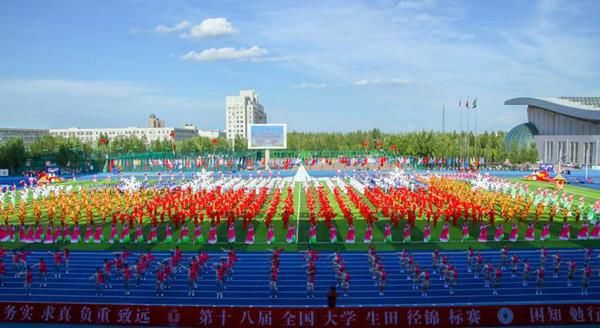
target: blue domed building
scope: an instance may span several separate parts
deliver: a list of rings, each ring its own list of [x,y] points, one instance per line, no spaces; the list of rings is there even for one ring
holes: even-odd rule
[[[510,130],[506,135],[504,140],[506,147],[510,150],[514,145],[518,148],[523,149],[530,147],[530,145],[535,143],[535,138],[533,137],[540,134],[536,126],[532,123],[529,122],[518,125]]]

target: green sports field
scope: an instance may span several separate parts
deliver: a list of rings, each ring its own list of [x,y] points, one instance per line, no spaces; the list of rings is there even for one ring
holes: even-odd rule
[[[270,249],[274,247],[283,247],[290,251],[306,249],[310,247],[321,250],[365,251],[369,246],[363,242],[366,224],[356,208],[352,204],[344,194],[346,204],[353,212],[356,237],[356,244],[344,243],[348,225],[331,191],[325,187],[331,205],[337,217],[331,222],[337,227],[338,243],[329,243],[329,229],[322,220],[317,226],[317,244],[308,244],[309,223],[306,196],[300,183],[294,185],[294,207],[296,212],[289,222],[298,225],[298,242],[290,243],[285,242],[285,232],[281,218],[282,202],[273,222],[276,240],[273,244],[269,245],[265,243],[267,230],[263,222],[271,196],[270,194],[266,200],[259,215],[254,219],[256,242],[251,245],[244,244],[245,234],[241,220],[236,220],[237,243],[233,244],[227,243],[227,226],[223,221],[218,227],[219,244],[215,245],[201,244],[179,244],[183,250],[197,250],[201,249],[212,250],[233,245],[236,249],[258,251]],[[450,241],[446,243],[437,242],[442,228],[442,222],[432,229],[431,242],[423,243],[423,221],[418,219],[412,231],[412,242],[402,243],[403,221],[392,230],[393,243],[383,243],[384,226],[389,220],[378,215],[379,220],[375,222],[373,232],[373,243],[377,249],[386,250],[414,249],[419,250],[439,249],[444,250],[458,250],[470,247],[477,249],[492,249],[507,245],[516,248],[532,248],[544,246],[554,248],[572,248],[597,245],[598,241],[581,241],[574,239],[581,226],[581,223],[571,222],[571,240],[567,241],[558,240],[558,235],[562,227],[562,217],[557,218],[551,228],[551,239],[547,241],[538,241],[532,242],[522,241],[527,224],[519,223],[519,236],[521,241],[515,242],[507,241],[510,225],[505,225],[504,229],[506,236],[504,242],[495,242],[491,240],[484,244],[476,241],[480,226],[470,226],[471,240],[464,243],[460,242],[462,219],[460,219],[456,227],[450,226]],[[156,244],[92,244],[81,243],[71,244],[40,244],[2,243],[1,246],[6,249],[19,248],[49,250],[67,246],[74,250],[121,250],[124,246],[133,250],[151,250],[162,251],[172,249],[177,243],[161,244]],[[600,191],[574,186],[567,185],[564,191],[575,196],[575,207],[580,196],[584,196],[587,204],[600,198]],[[552,188],[553,185],[541,182],[521,181],[530,185],[530,190],[537,188]],[[81,183],[69,182],[69,184],[81,185],[86,188],[103,184],[106,182],[87,182]],[[203,225],[204,241],[208,239],[210,225],[206,220]],[[162,240],[164,235],[164,227],[159,224],[158,241]],[[27,223],[33,223],[31,208],[29,207]],[[549,215],[545,211],[540,219],[541,223],[547,221]],[[110,233],[110,227],[108,223],[103,230],[107,238]],[[541,233],[541,224],[537,224],[536,237]],[[144,232],[147,237],[150,230],[149,225],[145,225]],[[173,229],[173,239],[177,240],[178,230]],[[288,192],[284,189],[281,196],[282,200],[286,198]],[[493,237],[494,229],[490,228],[488,236]],[[502,223],[503,219],[497,216],[496,223]],[[42,215],[42,223],[47,222],[47,217]],[[193,231],[193,224],[189,224],[190,230]],[[529,220],[534,216],[531,212]],[[85,230],[82,226],[82,235]]]

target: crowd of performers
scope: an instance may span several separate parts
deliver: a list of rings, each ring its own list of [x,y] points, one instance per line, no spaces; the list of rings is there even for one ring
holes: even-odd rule
[[[224,188],[218,186],[209,189],[180,188],[170,189],[151,188],[130,192],[121,192],[114,188],[91,189],[43,188],[32,190],[2,192],[0,196],[0,242],[11,242],[57,244],[92,243],[151,244],[155,243],[204,244],[220,244],[218,229],[224,223],[228,244],[238,243],[237,220],[245,232],[244,244],[256,243],[255,228],[260,224],[265,224],[267,245],[277,242],[273,218],[281,219],[286,243],[295,243],[298,228],[289,221],[294,214],[294,191],[290,188]],[[433,240],[432,230],[440,230],[435,239],[443,243],[451,241],[450,227],[460,227],[462,242],[476,236],[478,242],[503,241],[508,234],[508,241],[561,239],[600,240],[600,200],[587,205],[582,197],[575,207],[572,195],[539,189],[530,193],[526,185],[493,180],[464,180],[432,176],[427,179],[426,186],[411,188],[404,186],[359,186],[338,181],[334,184],[306,184],[304,191],[308,220],[308,243],[318,243],[317,226],[327,225],[330,243],[340,242],[332,203],[335,202],[348,226],[344,243],[356,243],[355,221],[359,218],[366,224],[363,243],[372,244],[375,221],[385,219],[383,242],[395,242],[393,229],[402,229],[402,242],[411,242],[418,220],[423,221],[423,243]],[[163,296],[177,272],[186,271],[188,279],[188,295],[194,297],[198,279],[209,272],[214,271],[217,297],[222,299],[226,282],[232,279],[234,265],[238,259],[232,247],[226,256],[210,263],[208,254],[203,252],[186,259],[177,246],[168,259],[159,260],[150,252],[135,259],[126,250],[104,261],[90,277],[95,283],[98,296],[116,280],[122,281],[126,295],[130,295],[131,281],[137,286],[151,274],[155,275],[157,296]],[[495,265],[470,249],[467,256],[468,272],[479,278],[497,294],[507,267],[515,276],[521,267],[524,285],[528,284],[530,271],[536,278],[536,293],[542,294],[547,254],[546,248],[541,248],[540,267],[531,269],[527,258],[520,258],[504,247],[501,251],[502,265]],[[434,251],[430,270],[420,266],[407,251],[399,253],[402,270],[414,289],[421,289],[422,295],[427,296],[432,274],[444,280],[444,286],[453,294],[459,279],[459,270],[444,256]],[[31,295],[31,285],[35,279],[42,288],[46,287],[49,267],[53,267],[55,278],[68,274],[69,250],[53,252],[53,263],[47,263],[42,259],[37,263],[27,263],[28,251],[16,251],[10,253],[16,274],[24,279],[25,293]],[[551,255],[552,275],[556,276],[561,265],[568,266],[567,284],[572,284],[577,272],[583,272],[582,294],[586,294],[592,270],[590,266],[592,251],[586,248],[586,260],[582,269],[569,259],[564,265],[560,253]],[[337,284],[347,294],[350,288],[350,276],[341,253],[335,253],[330,260]],[[388,276],[375,250],[369,249],[369,266],[379,291],[383,295]],[[314,297],[317,252],[309,249],[306,253],[307,297]],[[277,297],[280,250],[274,250],[271,261],[270,278],[271,297]],[[558,236],[552,236],[552,226],[560,218],[563,224]],[[0,261],[0,285],[6,272],[4,261]],[[206,242],[203,230],[205,220],[211,223]],[[523,224],[527,226],[522,236],[518,227]],[[259,214],[264,216],[260,223],[254,222]],[[572,234],[573,225],[580,226],[576,234]],[[10,252],[2,251],[0,259]]]
[[[3,192],[0,196],[0,242],[47,243],[201,243],[240,242],[238,236],[244,235],[243,243],[250,244],[256,243],[255,230],[262,223],[267,231],[265,240],[259,240],[270,244],[276,242],[276,233],[273,218],[281,219],[282,235],[288,243],[295,243],[299,229],[289,221],[294,213],[294,191],[289,187],[242,187],[236,188],[215,187],[211,189],[178,188],[172,189],[151,188],[121,193],[116,188],[88,189],[61,188]],[[410,242],[418,221],[423,222],[423,242],[433,239],[432,229],[440,242],[451,242],[450,228],[462,226],[462,241],[476,236],[479,241],[501,241],[508,236],[510,241],[557,238],[564,239],[600,239],[600,200],[586,206],[584,197],[574,203],[573,195],[538,189],[530,193],[527,186],[499,180],[465,180],[431,176],[424,184],[411,187],[401,186],[357,185],[353,179],[349,184],[338,178],[335,184],[328,180],[325,185],[315,182],[305,184],[304,190],[308,222],[308,243],[327,242],[317,239],[317,228],[325,225],[329,231],[329,242],[356,243],[355,221],[360,218],[366,227],[363,242],[372,243],[375,220],[385,220],[382,242]],[[340,238],[334,219],[340,220],[341,215],[348,228],[344,239]],[[550,236],[554,221],[562,218],[563,226],[559,236]],[[226,240],[219,240],[219,228],[222,224],[226,229]],[[402,240],[394,240],[394,230],[402,232]],[[521,236],[518,228],[527,224],[527,232]],[[333,210],[333,202],[340,208],[340,214]],[[541,229],[541,235],[535,236],[536,229]],[[203,230],[206,225],[210,229],[206,235]],[[255,221],[260,214],[260,222]]]
[[[6,256],[10,256],[15,273],[15,277],[23,277],[25,295],[31,295],[31,290],[34,278],[34,272],[36,272],[40,289],[47,287],[47,279],[49,274],[53,274],[55,278],[59,279],[65,274],[69,274],[70,250],[67,248],[57,251],[49,252],[52,256],[52,273],[49,273],[49,264],[41,257],[37,263],[28,263],[28,256],[32,253],[29,251],[15,251],[9,252],[0,247],[0,287],[4,287],[5,275],[7,271],[4,260]]]
[[[508,247],[503,247],[500,251],[500,263],[493,264],[489,259],[485,259],[482,254],[469,247],[466,255],[467,259],[467,274],[472,274],[475,280],[483,279],[484,288],[490,288],[493,295],[498,295],[504,273],[509,270],[512,278],[516,277],[520,271],[522,275],[522,283],[524,287],[528,286],[532,269],[528,258],[522,258],[515,254],[510,254]],[[448,289],[450,295],[454,294],[458,282],[459,273],[457,267],[450,263],[447,256],[440,254],[439,249],[432,252],[430,271],[420,266],[409,252],[402,250],[398,254],[401,265],[401,272],[406,275],[406,279],[412,282],[412,289],[421,289],[421,296],[428,296],[431,276],[436,274],[439,280],[443,280],[444,288]],[[592,272],[591,263],[593,251],[590,247],[584,249],[584,259],[583,268],[578,268],[574,259],[570,258],[566,263],[567,267],[566,284],[569,288],[573,286],[573,282],[577,274],[581,275],[581,295],[587,295]],[[542,295],[546,273],[547,261],[549,255],[547,248],[540,248],[539,266],[533,272],[535,280],[536,295]],[[563,261],[558,251],[551,256],[551,271],[553,279],[559,279],[559,270]],[[374,257],[371,252],[369,257]]]
[[[314,298],[315,288],[315,278],[317,271],[316,262],[319,258],[317,250],[310,249],[306,251],[305,257],[306,265],[305,263],[307,277],[306,290],[307,293],[306,298]]]
[[[221,249],[227,254],[209,263],[211,259],[207,252],[202,251],[185,259],[182,252],[177,246],[167,258],[159,259],[149,251],[134,258],[134,254],[124,249],[120,252],[114,253],[114,258],[105,258],[88,279],[95,281],[95,292],[96,296],[102,296],[105,289],[112,289],[115,281],[121,281],[125,296],[131,294],[131,288],[139,288],[142,282],[153,274],[156,280],[156,296],[164,296],[165,290],[171,288],[171,283],[175,278],[176,273],[183,271],[187,272],[188,290],[188,296],[194,296],[197,288],[197,281],[211,270],[215,272],[216,290],[216,298],[223,298],[223,292],[227,281],[232,279],[235,262],[239,260],[233,248],[227,250]],[[31,295],[31,287],[35,278],[39,283],[40,288],[46,288],[49,266],[42,257],[37,264],[28,263],[28,256],[32,253],[27,251],[15,251],[11,252],[0,249],[0,287],[4,287],[4,276],[7,270],[3,259],[7,255],[11,255],[15,273],[15,277],[23,277],[25,294]],[[70,252],[68,248],[64,248],[63,250],[52,252],[54,279],[68,278],[69,270],[69,260]]]
[[[182,224],[178,232],[174,234],[174,226],[170,224],[150,226],[149,231],[144,232],[144,226],[140,224],[135,224],[135,231],[131,232],[130,225],[126,222],[122,226],[112,223],[109,235],[102,224],[94,225],[87,225],[83,234],[79,225],[61,227],[43,226],[19,226],[17,232],[15,226],[0,225],[0,242],[20,242],[28,244],[74,244],[78,243],[93,244],[112,243],[131,244],[154,244],[159,243],[182,244],[205,244],[202,224]],[[552,239],[567,240],[573,239],[584,240],[600,240],[600,221],[592,225],[584,221],[577,232],[572,232],[572,224],[566,221],[562,226],[558,236],[551,236],[551,223],[541,223],[541,231],[537,232],[535,222],[528,223],[524,234],[520,233],[518,222],[512,223],[508,232],[503,224],[498,224],[494,226],[488,223],[480,223],[476,235],[472,231],[472,225],[466,222],[462,224],[460,242],[466,242],[476,236],[477,242],[484,242],[493,241],[500,242],[506,239],[512,242],[523,241],[543,241]],[[415,241],[413,237],[416,230],[409,222],[403,225],[401,241],[405,243]],[[451,241],[450,223],[446,222],[442,226],[440,232],[435,241],[446,243]],[[227,243],[233,244],[237,242],[238,231],[234,222],[227,225]],[[254,224],[248,224],[244,243],[250,245],[256,243],[255,228]],[[219,243],[219,234],[217,225],[212,225],[209,230],[207,243],[213,245]],[[320,242],[317,238],[317,223],[310,223],[308,230],[308,243],[313,244]],[[432,223],[426,222],[423,225],[423,242],[427,243],[433,240]],[[295,243],[297,234],[295,225],[289,224],[285,232],[287,243]],[[392,234],[392,224],[385,223],[382,242],[387,243],[394,242]],[[330,223],[328,243],[339,243],[338,232],[336,225]],[[348,244],[356,243],[356,233],[353,225],[349,225],[344,242]],[[373,242],[373,224],[367,224],[363,240],[366,245]],[[270,244],[275,243],[275,229],[271,223],[267,229],[265,243]]]
[[[185,272],[187,281],[187,296],[194,297],[199,279],[214,271],[216,298],[222,298],[227,282],[233,278],[235,264],[239,259],[234,249],[222,249],[224,256],[212,258],[204,251],[185,256],[177,246],[168,257],[159,259],[149,251],[136,256],[125,249],[115,253],[113,258],[105,258],[88,279],[95,281],[95,294],[102,297],[105,289],[112,289],[114,283],[121,282],[124,295],[131,295],[131,288],[139,288],[143,281],[154,278],[156,282],[156,296],[164,296],[179,272]],[[539,250],[539,261],[535,261],[535,254],[530,257],[522,257],[512,252],[506,245],[499,250],[499,260],[493,263],[480,252],[469,248],[466,254],[466,272],[460,272],[463,276],[472,275],[475,280],[482,280],[483,287],[491,289],[492,295],[499,295],[504,274],[510,274],[512,279],[521,274],[523,287],[528,286],[533,277],[536,295],[543,295],[544,281],[549,275],[554,279],[565,279],[566,286],[572,287],[577,276],[581,276],[581,295],[587,295],[592,274],[591,260],[595,257],[592,248],[583,248],[583,266],[579,267],[577,262],[571,257],[563,258],[559,250],[552,254],[544,247]],[[409,251],[403,250],[397,253],[400,265],[400,274],[405,276],[413,290],[421,290],[421,296],[428,296],[429,287],[434,276],[443,281],[443,285],[450,295],[454,294],[459,283],[459,268],[449,261],[449,257],[434,249],[429,263],[418,263]],[[0,287],[4,287],[4,277],[7,271],[4,261],[5,256],[11,256],[16,277],[23,277],[24,294],[31,295],[32,283],[39,283],[39,288],[47,288],[47,276],[52,273],[56,279],[68,279],[70,252],[68,248],[52,252],[52,263],[47,263],[42,257],[35,263],[28,263],[28,256],[32,253],[25,251],[8,252],[0,249]],[[368,251],[368,259],[369,269],[380,296],[384,295],[388,275],[375,248],[371,246]],[[336,287],[341,288],[346,297],[350,290],[350,274],[341,253],[335,252],[329,256],[332,269],[335,275]],[[319,254],[315,249],[305,250],[306,286],[306,298],[313,298],[315,294],[315,279]],[[284,249],[278,248],[271,251],[269,278],[270,298],[277,298],[279,288],[278,279],[280,272],[280,256]],[[561,276],[561,266],[566,266],[566,276]],[[532,267],[532,261],[539,265]]]
[[[383,265],[379,257],[376,252],[374,247],[370,246],[368,253],[369,269],[372,275],[372,278],[377,281],[375,283],[378,288],[380,297],[384,295],[384,291],[387,279],[387,273],[384,269]]]
[[[282,248],[277,248],[272,250],[271,249],[272,255],[270,261],[271,262],[270,275],[269,286],[270,294],[270,298],[278,298],[278,280],[280,269],[280,256],[284,249]]]

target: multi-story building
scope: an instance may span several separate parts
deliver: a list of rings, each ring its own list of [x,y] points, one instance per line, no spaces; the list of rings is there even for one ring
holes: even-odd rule
[[[600,97],[563,97],[553,98],[524,97],[506,100],[505,105],[522,105],[527,106],[528,121],[512,129],[506,136],[507,143],[521,145],[535,143],[538,151],[538,159],[545,163],[565,163],[582,166],[587,165],[600,165]]]
[[[13,128],[0,128],[0,142],[4,142],[12,138],[22,139],[25,147],[28,147],[34,142],[42,136],[49,133],[49,129],[35,129]]]
[[[161,119],[158,118],[155,114],[151,114],[149,117],[148,122],[148,127],[151,128],[164,128],[165,126],[165,121]]]
[[[198,132],[198,136],[214,139],[219,138],[224,135],[221,131],[213,130],[200,130],[199,128]]]
[[[149,143],[156,140],[170,140],[173,130],[175,134],[175,141],[196,137],[198,133],[196,129],[167,127],[153,128],[128,127],[126,128],[77,128],[55,129],[50,129],[50,134],[60,136],[67,138],[76,138],[84,142],[89,142],[94,143],[98,141],[102,135],[108,136],[109,140],[122,137],[136,137]]]
[[[195,125],[188,123],[184,124],[184,129],[191,129],[197,131],[197,135],[201,137],[215,139],[213,138],[218,138],[225,135],[222,131],[214,130],[208,130],[198,129]]]
[[[236,137],[247,138],[248,124],[267,123],[267,115],[264,110],[263,106],[259,103],[258,94],[253,90],[241,90],[239,96],[226,96],[226,137],[229,139],[235,139]]]

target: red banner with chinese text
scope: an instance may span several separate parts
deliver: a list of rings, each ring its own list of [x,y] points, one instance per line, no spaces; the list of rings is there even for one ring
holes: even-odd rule
[[[548,324],[557,325],[580,324],[600,324],[600,304],[567,304],[484,306],[416,307],[339,308],[334,309],[322,308],[273,308],[185,306],[161,306],[37,303],[0,302],[0,322],[11,322],[91,324],[150,326],[239,327],[371,327],[390,326],[425,327],[501,326],[506,325],[536,326]]]

